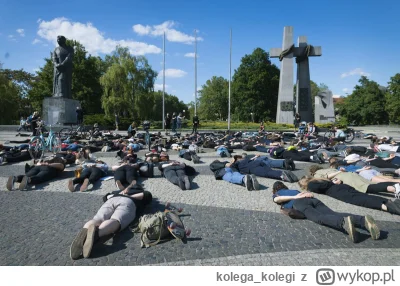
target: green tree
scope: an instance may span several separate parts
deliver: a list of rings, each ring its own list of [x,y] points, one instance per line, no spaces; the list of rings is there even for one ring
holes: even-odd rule
[[[103,88],[102,106],[108,116],[117,112],[129,117],[143,119],[150,118],[152,111],[150,107],[154,101],[153,89],[155,80],[157,76],[157,72],[152,69],[145,57],[141,56],[132,56],[129,52],[128,48],[118,46],[111,56],[106,56],[105,60],[108,67],[104,75],[100,78],[100,82]]]
[[[386,101],[386,109],[385,109],[388,114],[389,121],[392,123],[400,124],[400,73],[397,73],[395,76],[391,77],[387,91],[385,95]]]
[[[364,76],[362,76],[359,81],[359,85],[356,86],[352,94],[348,96],[344,102],[339,108],[340,115],[345,117],[349,123],[362,124],[360,125],[373,124],[386,124],[388,121],[388,115],[385,110],[386,101],[384,92],[377,83]]]
[[[0,124],[11,124],[15,122],[18,117],[18,110],[19,90],[18,86],[10,80],[7,76],[2,73],[0,73]],[[0,70],[1,72],[1,62],[0,64]]]
[[[222,120],[228,118],[228,87],[229,81],[221,77],[213,76],[211,79],[207,80],[205,84],[202,87],[201,91],[199,91],[199,116],[205,119],[216,120],[214,119]]]
[[[235,118],[242,120],[251,120],[251,113],[254,113],[254,117],[256,121],[275,119],[277,106],[279,81],[279,69],[274,65],[272,65],[269,59],[269,54],[260,48],[256,48],[251,55],[246,55],[241,59],[241,63],[239,67],[235,72],[233,78],[233,90],[231,106],[231,110],[235,111]]]
[[[86,115],[87,114],[102,113],[101,104],[102,88],[99,80],[105,69],[105,64],[102,63],[102,59],[98,57],[93,57],[88,54],[83,45],[76,41],[68,39],[66,45],[74,47],[73,71],[72,78],[72,95],[73,99],[79,100]],[[45,58],[45,64],[37,73],[37,80],[32,84],[32,88],[28,92],[28,97],[33,107],[37,110],[41,110],[42,102],[45,97],[51,97],[53,92],[53,65],[50,54],[50,58]]]

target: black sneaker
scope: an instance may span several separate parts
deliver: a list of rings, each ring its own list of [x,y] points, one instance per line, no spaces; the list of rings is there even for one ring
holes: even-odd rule
[[[10,176],[7,181],[6,187],[8,191],[12,191],[13,189],[14,183],[16,178],[14,176]]]
[[[396,199],[397,200],[391,201],[389,200],[386,204],[388,212],[392,214],[395,214],[400,215],[400,200]]]
[[[71,259],[75,260],[79,258],[82,255],[83,251],[83,246],[85,242],[87,235],[88,229],[83,228],[78,234],[75,238],[71,245],[70,250],[70,255]]]
[[[281,175],[282,180],[286,181],[287,182],[293,183],[298,181],[298,180],[297,176],[290,171],[286,170],[284,171],[282,171],[282,177]]]
[[[248,191],[252,191],[253,188],[252,183],[251,176],[247,174],[243,179],[244,184]]]
[[[380,231],[375,221],[372,216],[368,215],[366,215],[365,218],[365,227],[369,232],[373,240],[378,240],[380,236]]]
[[[295,166],[293,160],[291,158],[287,158],[284,160],[284,164],[283,165],[286,170],[295,170]]]
[[[251,174],[250,177],[252,182],[253,190],[258,190],[260,189],[259,182],[257,180],[256,176],[253,174]]]
[[[349,236],[350,240],[354,243],[358,242],[358,233],[355,228],[353,218],[352,216],[347,216],[349,217],[345,217],[343,221],[343,228]]]

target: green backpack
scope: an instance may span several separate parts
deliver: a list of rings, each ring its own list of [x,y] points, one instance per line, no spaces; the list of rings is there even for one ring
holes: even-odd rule
[[[156,212],[158,213],[144,215],[140,217],[138,225],[134,230],[135,233],[141,232],[141,247],[148,247],[156,245],[164,239],[170,237],[170,233],[167,227],[167,223],[166,218],[164,212]]]

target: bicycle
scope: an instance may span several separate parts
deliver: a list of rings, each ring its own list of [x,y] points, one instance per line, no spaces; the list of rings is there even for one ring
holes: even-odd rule
[[[345,135],[344,138],[344,142],[346,143],[350,143],[354,140],[355,136],[355,132],[354,129],[350,128],[347,128],[344,130],[343,131]],[[329,130],[324,134],[324,141],[329,141],[332,139],[330,138],[335,138],[335,133],[337,132],[333,129]]]
[[[72,126],[70,127],[66,127],[60,130],[58,135],[60,136],[58,137],[65,139],[69,137],[79,136],[80,137],[84,139],[86,139],[86,138],[89,133],[90,136],[90,131],[88,131],[84,125],[79,125],[75,130]]]
[[[48,135],[46,139],[44,135],[42,128],[44,128],[44,126],[40,126],[36,128],[40,134],[41,135],[35,136],[31,139],[31,140],[29,144],[29,152],[32,159],[35,160],[39,159],[41,161],[43,158],[46,151],[53,152],[54,154],[60,151],[61,149],[61,139],[58,137],[56,135],[52,130],[50,124],[50,130],[48,131]]]
[[[144,121],[143,124],[143,128],[146,133],[145,134],[145,142],[148,147],[148,150],[151,151],[151,137],[149,132],[150,126],[150,122],[148,121]]]

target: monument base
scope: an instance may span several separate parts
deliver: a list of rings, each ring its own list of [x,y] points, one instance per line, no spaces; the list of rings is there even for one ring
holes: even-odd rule
[[[42,117],[47,125],[56,125],[75,124],[77,123],[76,112],[76,107],[81,106],[78,100],[64,98],[48,97],[43,100],[42,109],[43,115]]]

